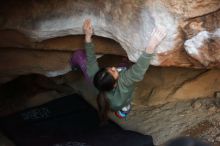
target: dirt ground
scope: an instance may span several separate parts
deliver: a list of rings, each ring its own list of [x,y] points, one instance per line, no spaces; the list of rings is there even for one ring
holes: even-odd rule
[[[140,132],[144,134],[149,134],[153,136],[155,144],[158,145],[164,144],[167,141],[176,137],[183,136],[189,136],[201,139],[202,140],[207,141],[215,146],[220,146],[220,113],[219,115],[220,109],[219,105],[220,99],[218,98],[208,98],[206,99],[200,99],[193,101],[188,101],[176,103],[170,103],[163,105],[155,107],[148,107],[133,105],[133,109],[126,121],[117,122],[122,126],[127,129],[128,129]]]

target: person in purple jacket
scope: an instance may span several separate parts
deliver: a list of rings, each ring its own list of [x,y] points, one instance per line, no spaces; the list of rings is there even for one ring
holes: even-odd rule
[[[137,82],[142,80],[144,77],[144,75],[148,68],[151,60],[154,54],[156,48],[164,38],[166,36],[166,32],[164,30],[154,29],[151,35],[151,38],[146,49],[145,50],[134,65],[133,65],[127,70],[123,69],[120,71],[115,67],[99,68],[96,60],[96,56],[94,50],[94,45],[92,41],[93,28],[92,27],[91,20],[87,19],[84,23],[83,28],[85,35],[85,42],[86,62],[83,68],[87,78],[91,80],[98,91],[97,102],[98,107],[101,121],[107,121],[108,117],[108,112],[111,111],[115,112],[115,115],[120,118],[125,118],[130,110],[132,108],[130,104],[132,99],[132,94]]]

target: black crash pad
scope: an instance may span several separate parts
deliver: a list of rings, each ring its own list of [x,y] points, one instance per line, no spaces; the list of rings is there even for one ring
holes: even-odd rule
[[[120,127],[111,121],[105,126],[99,127],[99,119],[96,110],[89,105],[81,96],[77,94],[72,95],[63,97],[47,103],[43,105],[28,109],[18,113],[4,117],[0,117],[0,128],[3,133],[7,136],[18,146],[153,146],[152,136],[145,135],[135,132],[124,130]]]

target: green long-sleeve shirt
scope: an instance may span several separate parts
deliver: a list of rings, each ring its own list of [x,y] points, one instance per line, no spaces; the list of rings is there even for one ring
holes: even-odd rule
[[[132,94],[135,88],[135,83],[142,80],[144,77],[144,75],[149,66],[151,58],[152,58],[153,54],[148,54],[144,51],[135,64],[131,66],[128,70],[124,70],[119,73],[119,78],[117,82],[117,86],[112,90],[111,91],[106,93],[108,99],[112,110],[115,111],[122,109],[122,108],[130,103],[132,98]],[[94,44],[92,43],[85,43],[85,47],[87,59],[87,72],[92,81],[94,76],[99,69],[96,59],[95,53],[94,50]]]

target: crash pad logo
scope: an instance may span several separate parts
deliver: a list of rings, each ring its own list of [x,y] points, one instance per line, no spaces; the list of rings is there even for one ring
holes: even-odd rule
[[[51,113],[49,109],[47,108],[36,108],[38,109],[33,109],[29,111],[25,112],[21,114],[23,120],[33,120],[46,119],[50,117]]]
[[[89,145],[83,142],[74,142],[70,141],[68,142],[57,144],[52,145],[54,146],[92,146],[90,145]]]

